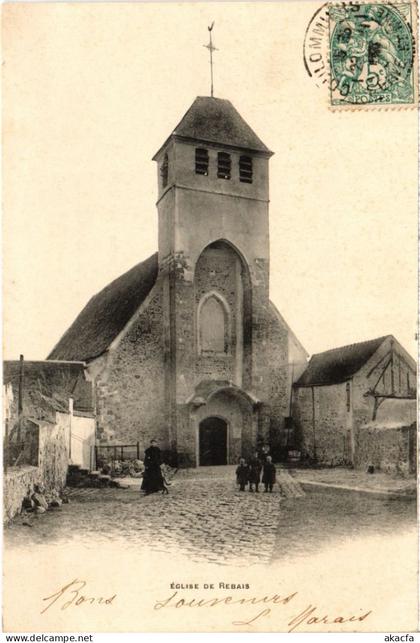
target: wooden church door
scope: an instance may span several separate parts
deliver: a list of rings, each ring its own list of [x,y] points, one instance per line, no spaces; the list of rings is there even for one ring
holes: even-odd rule
[[[218,417],[208,417],[201,422],[199,428],[199,466],[223,465],[227,464],[227,425],[226,421]]]

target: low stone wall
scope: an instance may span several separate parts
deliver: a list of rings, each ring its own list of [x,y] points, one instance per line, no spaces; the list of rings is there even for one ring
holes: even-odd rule
[[[367,425],[361,427],[356,436],[355,464],[356,468],[366,468],[370,465],[382,471],[395,474],[408,475],[415,472],[416,436],[416,423],[410,426],[386,427]]]
[[[4,476],[3,494],[4,512],[4,520],[7,522],[20,512],[22,501],[26,494],[29,486],[39,482],[40,475],[40,471],[38,467],[26,465],[15,467],[11,467]]]
[[[15,467],[10,467],[5,477],[3,498],[4,508],[4,520],[7,522],[20,512],[22,502],[27,493],[29,485],[37,483],[41,484],[47,492],[56,491],[61,491],[65,485],[68,466],[68,459],[70,418],[68,414],[56,412],[56,424],[47,421],[31,422],[31,431],[37,435],[31,435],[31,465],[25,464]],[[36,453],[32,453],[34,443],[37,447]]]

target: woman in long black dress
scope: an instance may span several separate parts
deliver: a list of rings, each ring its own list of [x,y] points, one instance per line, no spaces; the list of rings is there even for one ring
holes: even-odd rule
[[[145,453],[144,464],[145,468],[141,489],[147,494],[165,490],[164,483],[160,467],[161,463],[161,451],[157,445],[156,440],[152,439],[151,442],[151,446],[146,449]]]

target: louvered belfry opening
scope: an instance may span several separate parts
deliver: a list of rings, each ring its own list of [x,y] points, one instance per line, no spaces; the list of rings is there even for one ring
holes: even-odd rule
[[[239,177],[241,182],[252,183],[253,179],[253,171],[252,158],[248,156],[242,155],[239,161]]]
[[[217,157],[218,161],[218,169],[217,174],[218,178],[229,179],[231,178],[231,159],[230,155],[224,152],[219,152]]]
[[[203,148],[196,148],[195,153],[195,173],[198,174],[208,176],[209,157],[208,150]]]

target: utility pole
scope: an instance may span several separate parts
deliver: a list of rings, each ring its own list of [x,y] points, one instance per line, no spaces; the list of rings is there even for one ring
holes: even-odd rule
[[[394,342],[391,338],[391,357],[390,361],[391,365],[391,387],[392,395],[396,394],[395,393],[394,369]]]
[[[7,408],[7,413],[5,419],[5,445],[3,453],[4,471],[6,474],[7,472],[8,467],[9,451],[10,451],[9,446],[9,419],[8,414],[9,412]]]
[[[69,463],[73,462],[72,461],[71,459],[72,457],[72,430],[73,416],[74,404],[74,400],[71,396],[69,399],[69,438],[68,453]]]
[[[314,461],[316,462],[317,458],[316,451],[316,428],[315,407],[315,390],[314,386],[311,387],[312,395],[312,412],[313,434],[313,445]]]
[[[17,438],[17,442],[20,443],[21,437],[21,429],[23,410],[23,397],[24,375],[24,357],[21,353],[20,357],[19,370],[18,400],[18,425]]]

